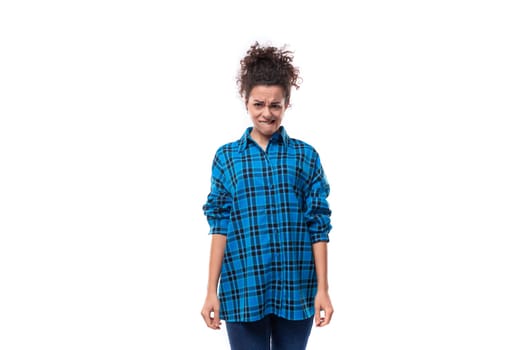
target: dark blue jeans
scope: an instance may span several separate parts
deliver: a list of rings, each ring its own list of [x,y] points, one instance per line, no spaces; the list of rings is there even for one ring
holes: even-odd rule
[[[231,350],[305,350],[311,332],[313,321],[313,317],[305,320],[295,321],[287,320],[274,315],[269,315],[261,320],[253,322],[226,322],[226,327],[230,344]]]

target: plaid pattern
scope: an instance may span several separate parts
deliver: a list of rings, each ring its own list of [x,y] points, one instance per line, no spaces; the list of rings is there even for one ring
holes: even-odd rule
[[[221,304],[220,318],[226,321],[237,322],[248,322],[262,319],[265,315],[272,314],[291,320],[302,320],[314,315],[314,300],[317,284],[311,243],[328,240],[328,234],[331,229],[329,204],[326,199],[330,191],[317,152],[308,144],[289,137],[283,127],[279,131],[273,135],[265,152],[250,138],[252,128],[248,128],[240,140],[222,146],[216,152],[212,167],[211,190],[203,209],[210,226],[210,234],[222,234],[227,236],[219,286],[219,297]]]

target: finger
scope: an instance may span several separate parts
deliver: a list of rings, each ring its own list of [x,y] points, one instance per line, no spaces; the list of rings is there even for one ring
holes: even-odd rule
[[[321,321],[319,325],[321,327],[325,326],[329,324],[331,320],[333,312],[333,309],[331,308],[327,308],[326,310],[322,310],[322,314]]]
[[[328,325],[331,321],[333,313],[333,309],[331,308],[325,312],[326,316],[325,315],[325,320],[324,325]]]
[[[218,311],[213,311],[212,321],[212,325],[214,329],[220,329],[220,324],[219,309],[216,310]]]
[[[208,327],[211,327],[212,323],[212,320],[210,316],[210,313],[205,310],[204,309],[201,313],[202,317],[203,317],[204,321]]]
[[[316,307],[315,312],[315,325],[319,327],[322,321],[322,316],[321,312],[322,312],[320,308],[318,307]]]

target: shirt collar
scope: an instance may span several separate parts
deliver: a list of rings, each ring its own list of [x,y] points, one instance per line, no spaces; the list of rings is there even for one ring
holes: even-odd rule
[[[289,137],[284,127],[282,125],[278,131],[273,134],[269,142],[270,143],[278,143],[282,142],[285,148],[285,150],[288,145],[289,141]],[[248,127],[239,141],[239,152],[244,151],[248,146],[248,142],[254,142],[250,135],[250,134],[254,127]]]

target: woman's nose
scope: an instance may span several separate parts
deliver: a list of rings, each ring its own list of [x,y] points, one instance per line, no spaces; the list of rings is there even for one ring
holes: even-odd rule
[[[269,118],[270,116],[271,118],[271,113],[270,108],[271,107],[268,106],[264,107],[263,112],[263,117]]]

